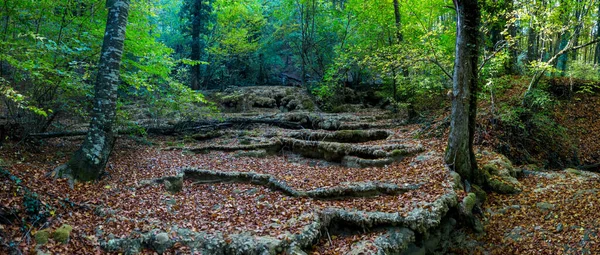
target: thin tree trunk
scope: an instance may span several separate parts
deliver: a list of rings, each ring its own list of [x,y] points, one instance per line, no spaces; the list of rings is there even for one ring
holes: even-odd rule
[[[508,72],[508,74],[516,74],[519,72],[518,67],[518,50],[519,46],[517,38],[517,32],[518,30],[516,22],[512,21],[506,21],[510,22],[509,27],[509,31],[512,42],[509,42],[509,60],[507,61],[507,65],[506,69]],[[512,14],[514,8],[514,4],[513,0],[508,0],[507,8],[507,12]]]
[[[599,1],[597,9],[597,17],[596,32],[594,36],[594,40],[598,40],[596,39],[600,38],[600,1]],[[600,44],[598,44],[595,46],[594,57],[594,64],[599,64],[600,62]]]
[[[103,45],[99,62],[97,79],[95,85],[95,93],[90,126],[86,137],[82,145],[65,165],[59,167],[55,170],[58,176],[72,175],[74,179],[85,181],[90,181],[98,179],[103,172],[114,144],[114,138],[113,125],[116,114],[117,91],[120,78],[119,70],[122,57],[129,8],[130,4],[130,0],[107,0],[108,14]]]
[[[527,45],[527,58],[528,62],[531,62],[536,60],[537,56],[537,51],[536,47],[537,43],[536,31],[535,31],[533,22],[531,20],[528,28]]]
[[[202,0],[194,0],[194,2],[192,5],[191,18],[192,22],[191,27],[192,44],[190,57],[192,61],[200,61],[201,57],[201,45],[200,41],[201,25],[201,14]],[[200,90],[200,65],[197,63],[191,66],[191,88],[194,90]]]
[[[445,162],[464,179],[472,183],[482,184],[482,176],[478,174],[477,164],[473,150],[473,142],[475,129],[478,75],[479,38],[480,12],[478,0],[454,0],[454,5],[457,12],[457,26],[455,66],[453,78],[453,94],[450,133],[445,158]]]

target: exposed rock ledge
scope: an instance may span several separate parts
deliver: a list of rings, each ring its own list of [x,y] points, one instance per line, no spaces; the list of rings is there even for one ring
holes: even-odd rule
[[[370,212],[329,208],[308,216],[314,220],[299,233],[277,238],[260,236],[253,236],[247,233],[228,235],[221,233],[196,232],[174,226],[168,233],[160,230],[154,230],[135,238],[120,238],[108,240],[101,240],[101,247],[110,252],[122,252],[126,254],[137,254],[143,249],[148,249],[161,253],[177,244],[187,246],[194,252],[199,252],[203,254],[278,254],[284,252],[288,254],[303,254],[319,241],[334,224],[341,224],[360,227],[367,229],[382,227],[390,227],[391,234],[375,241],[379,251],[373,254],[400,254],[414,250],[424,249],[424,238],[429,237],[429,231],[433,231],[439,226],[448,212],[458,204],[456,192],[447,189],[447,193],[433,202],[412,211],[404,218],[398,213]]]

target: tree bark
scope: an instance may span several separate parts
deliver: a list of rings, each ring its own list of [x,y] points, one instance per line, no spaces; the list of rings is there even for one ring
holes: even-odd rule
[[[103,172],[114,144],[114,134],[112,129],[116,114],[117,91],[120,78],[119,70],[123,52],[126,28],[130,3],[130,0],[107,0],[106,4],[109,10],[102,49],[99,64],[99,69],[95,86],[95,93],[90,126],[85,139],[82,145],[74,154],[66,164],[56,169],[58,176],[70,175],[75,179],[83,181],[90,181],[98,179]]]
[[[598,40],[596,39],[600,38],[600,2],[599,0],[597,11],[597,18],[596,31],[594,36],[594,40]],[[599,64],[600,62],[600,44],[596,44],[594,54],[594,64]]]
[[[536,60],[537,56],[537,40],[536,31],[534,27],[534,25],[532,21],[530,21],[529,28],[528,27],[527,46],[527,58],[528,62],[531,62]]]
[[[201,44],[200,40],[201,28],[201,16],[202,0],[195,0],[191,7],[191,32],[192,42],[191,53],[190,57],[192,61],[201,61]],[[200,65],[197,63],[191,66],[191,88],[194,90],[200,90],[200,76],[201,78],[200,70]]]
[[[453,95],[450,132],[445,157],[445,162],[464,179],[472,183],[481,184],[481,175],[478,174],[477,164],[473,150],[473,143],[475,127],[477,97],[478,73],[479,40],[480,12],[479,6],[477,0],[454,0],[454,5],[457,12],[457,27],[455,68],[453,76]]]

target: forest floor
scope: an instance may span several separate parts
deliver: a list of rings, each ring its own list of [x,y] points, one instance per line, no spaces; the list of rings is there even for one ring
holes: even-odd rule
[[[407,148],[419,148],[394,161],[375,166],[353,167],[329,160],[304,157],[285,149],[286,145],[274,153],[229,149],[251,145],[264,145],[266,140],[294,137],[301,141],[323,142],[325,138],[315,138],[312,133],[333,135],[334,131],[297,131],[261,124],[244,127],[231,127],[222,131],[218,137],[198,141],[192,136],[152,136],[142,139],[123,136],[117,142],[107,168],[108,175],[95,183],[75,183],[72,187],[66,180],[49,177],[47,173],[67,160],[81,143],[82,137],[51,138],[36,144],[16,143],[5,144],[0,150],[1,166],[16,178],[0,179],[0,204],[17,212],[26,211],[26,189],[36,193],[41,201],[41,212],[47,213],[47,221],[40,225],[20,223],[0,225],[0,237],[6,253],[11,246],[28,255],[39,251],[51,254],[104,254],[107,240],[123,238],[138,238],[149,232],[165,232],[176,243],[164,252],[171,254],[188,254],[192,252],[177,233],[184,229],[219,239],[228,244],[244,234],[275,242],[294,239],[303,233],[328,210],[342,210],[363,214],[379,212],[408,219],[417,211],[432,211],[436,201],[452,192],[453,180],[442,159],[446,143],[445,135],[428,137],[421,135],[424,127],[420,124],[400,125],[377,110],[354,113],[337,114],[345,125],[370,124],[390,134],[385,138],[375,138],[350,144],[394,154],[387,147],[401,144]],[[549,172],[524,166],[525,174],[519,180],[522,185],[522,193],[514,195],[489,194],[480,217],[484,225],[484,233],[476,233],[468,228],[457,228],[452,236],[450,248],[443,252],[458,254],[600,254],[599,228],[600,178],[597,174],[573,169]],[[219,180],[185,179],[181,192],[171,193],[156,179],[179,174],[187,169],[209,170],[219,174],[256,173],[266,175],[296,192],[303,193],[371,184],[399,186],[400,192],[380,192],[373,194],[341,193],[337,196],[324,198],[292,195],[272,187],[238,179]],[[367,254],[379,238],[387,234],[388,228],[375,224],[361,226],[333,227],[304,252],[311,254]],[[37,244],[34,235],[43,229],[55,229],[64,224],[74,227],[67,244],[62,244],[51,239],[44,245]],[[481,166],[487,162],[487,148],[479,147],[477,151]],[[455,195],[459,202],[467,194],[458,190]],[[155,253],[146,246],[142,253]]]

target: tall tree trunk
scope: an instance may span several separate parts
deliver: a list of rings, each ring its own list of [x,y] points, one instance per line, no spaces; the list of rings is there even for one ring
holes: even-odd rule
[[[518,52],[519,46],[517,38],[517,34],[518,28],[516,22],[508,20],[510,23],[508,28],[511,40],[512,40],[509,44],[509,58],[506,64],[506,69],[509,74],[516,74],[519,72],[518,67]],[[508,0],[507,7],[507,15],[513,15],[512,13],[514,9],[514,0]]]
[[[201,29],[201,16],[202,0],[192,0],[195,2],[192,4],[191,17],[191,32],[192,42],[191,53],[190,57],[192,61],[201,61],[201,43],[200,39]],[[200,76],[201,78],[200,66],[199,64],[195,64],[191,66],[191,88],[194,90],[200,90]]]
[[[598,40],[596,39],[600,38],[600,1],[598,2],[597,13],[597,18],[596,31],[594,36],[594,40]],[[600,44],[596,44],[594,54],[594,64],[599,64],[600,62]]]
[[[403,41],[403,37],[401,23],[401,17],[399,5],[399,0],[393,0],[394,10],[395,21],[396,29],[396,35],[399,43]]]
[[[561,71],[560,72],[560,76],[565,76],[566,71],[567,67],[568,58],[568,54],[564,54],[559,57],[557,62],[556,63],[556,68]],[[570,36],[572,36],[567,32],[566,32],[560,36],[560,44],[558,48],[557,46],[557,52],[558,52],[564,49],[568,46]]]
[[[537,55],[537,40],[536,31],[534,27],[534,25],[532,21],[530,21],[529,27],[527,33],[527,61],[530,62],[535,61],[538,56]]]
[[[580,20],[583,13],[583,9],[582,11],[583,6],[581,4],[582,0],[578,0],[575,2],[577,2],[575,14],[575,16],[578,22]],[[576,33],[574,39],[573,47],[574,46],[575,47],[579,45],[579,41],[580,33]],[[578,60],[578,51],[573,51],[571,54],[571,60],[576,61]],[[584,25],[586,24],[582,24],[582,26]]]
[[[113,147],[115,138],[112,129],[116,114],[117,93],[120,77],[119,71],[123,52],[126,28],[130,3],[130,0],[107,0],[106,4],[109,10],[102,48],[98,68],[98,73],[95,85],[95,93],[90,126],[86,137],[82,145],[65,165],[59,167],[55,170],[59,177],[61,176],[70,175],[75,179],[83,181],[90,181],[98,179],[103,172]]]
[[[457,14],[457,27],[455,67],[453,77],[452,106],[450,131],[445,158],[445,162],[464,179],[472,183],[482,184],[482,177],[478,172],[477,164],[473,149],[473,143],[475,128],[477,96],[479,43],[480,9],[479,10],[478,0],[453,0]]]

